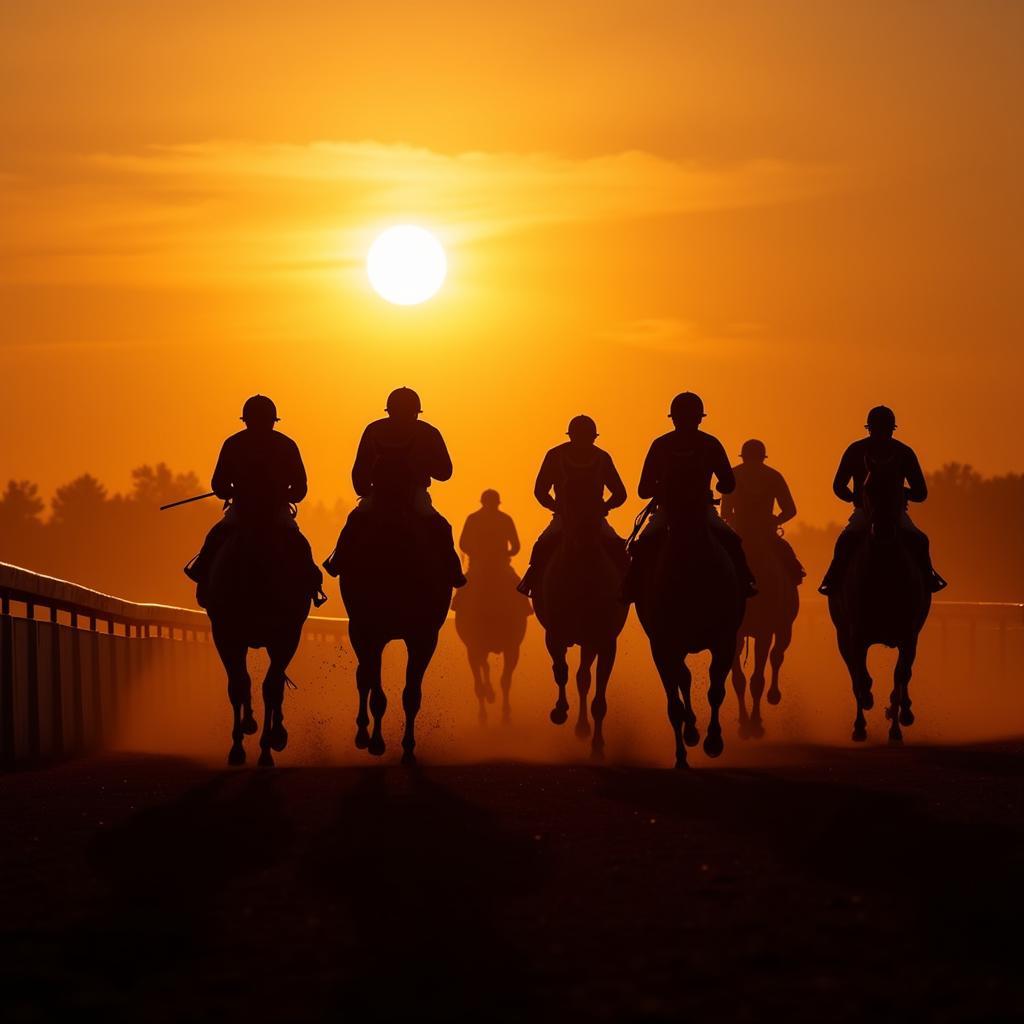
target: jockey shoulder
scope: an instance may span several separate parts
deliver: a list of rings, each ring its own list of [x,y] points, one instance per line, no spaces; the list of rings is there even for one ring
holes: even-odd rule
[[[906,485],[907,501],[921,502],[927,499],[927,485],[916,454],[911,447],[892,437],[869,436],[858,440],[849,445],[842,458],[833,489],[837,496],[844,500],[852,500],[855,507],[862,508],[862,489],[868,474],[869,463],[873,460],[889,463],[895,461],[897,470],[901,472]],[[852,481],[852,493],[848,487]]]
[[[687,489],[710,491],[712,476],[717,478],[716,490],[723,494],[730,494],[735,488],[735,478],[723,445],[715,436],[700,430],[674,430],[655,439],[651,445],[642,470],[638,495],[644,500],[652,498],[663,501],[682,484]]]
[[[357,493],[364,497],[376,485],[402,483],[413,489],[428,488],[433,480],[445,481],[451,478],[453,469],[450,457],[442,435],[436,427],[422,420],[399,421],[390,417],[371,422],[365,429],[359,445],[352,473],[353,484]]]
[[[600,508],[604,503],[609,510],[625,503],[628,493],[609,453],[593,444],[582,446],[571,441],[555,446],[546,453],[537,482],[537,489],[547,493],[553,489],[556,508]],[[606,488],[609,496],[606,502],[604,496]]]
[[[285,506],[303,501],[307,491],[307,478],[298,446],[291,438],[275,430],[260,430],[245,429],[227,438],[222,447],[212,479],[212,488],[219,498],[232,501],[238,509]]]

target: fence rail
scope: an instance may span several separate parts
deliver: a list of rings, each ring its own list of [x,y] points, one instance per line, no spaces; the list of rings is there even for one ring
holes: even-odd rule
[[[73,755],[97,748],[115,731],[135,688],[151,669],[158,668],[164,673],[195,671],[210,661],[213,651],[209,620],[204,612],[165,605],[129,602],[82,586],[0,562],[0,764],[7,768],[19,763]],[[304,635],[326,643],[340,643],[348,626],[345,618],[311,616],[306,622]]]
[[[206,613],[167,605],[129,602],[82,586],[0,562],[0,765],[8,768],[18,763],[74,755],[99,747],[116,731],[142,686],[172,685],[186,673],[199,674],[218,670]],[[1006,673],[1008,632],[1024,629],[1024,603],[936,601],[931,616],[939,627],[943,658],[951,635],[963,644],[971,666],[975,662],[977,634],[995,634],[999,670]],[[310,616],[305,625],[304,640],[337,645],[346,636],[347,618]],[[800,613],[813,621],[828,614],[825,600],[807,600]]]

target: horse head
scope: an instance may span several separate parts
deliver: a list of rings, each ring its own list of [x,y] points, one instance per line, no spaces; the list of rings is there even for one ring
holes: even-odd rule
[[[868,518],[872,537],[883,540],[895,540],[901,517],[905,511],[906,501],[903,484],[903,472],[895,456],[882,459],[866,456],[865,460],[867,472],[862,490],[864,511]]]

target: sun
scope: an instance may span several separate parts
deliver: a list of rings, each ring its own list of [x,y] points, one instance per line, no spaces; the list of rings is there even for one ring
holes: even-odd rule
[[[443,248],[437,238],[423,227],[405,224],[392,227],[380,234],[371,245],[366,260],[367,273],[372,286],[379,296],[394,304],[406,306],[422,303],[436,294],[444,282],[447,271],[447,259]]]

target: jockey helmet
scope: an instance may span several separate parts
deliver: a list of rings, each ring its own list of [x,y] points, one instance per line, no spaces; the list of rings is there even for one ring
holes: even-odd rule
[[[572,438],[578,437],[593,440],[598,436],[598,433],[595,421],[589,416],[585,415],[577,415],[570,420],[567,430],[567,434]]]
[[[406,387],[401,387],[391,392],[387,399],[386,410],[389,414],[396,414],[400,416],[418,416],[422,410],[420,399],[416,392]]]
[[[699,396],[691,392],[685,392],[679,394],[671,401],[669,418],[688,420],[693,418],[702,419],[705,415],[703,403]]]
[[[868,430],[892,431],[896,429],[896,419],[894,411],[887,406],[878,406],[870,410],[867,416],[867,421],[866,426]]]
[[[763,441],[755,439],[751,439],[744,442],[742,446],[740,454],[742,459],[755,459],[763,461],[766,457],[766,447]]]
[[[244,404],[240,418],[247,423],[253,422],[258,423],[275,422],[279,420],[275,404],[269,397],[258,394],[247,399]]]

